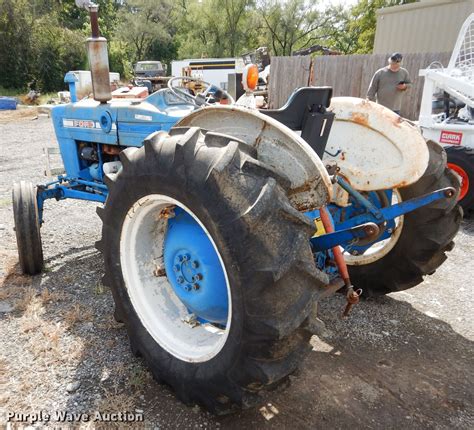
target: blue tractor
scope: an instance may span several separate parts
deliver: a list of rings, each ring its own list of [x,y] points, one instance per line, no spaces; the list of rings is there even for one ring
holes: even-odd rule
[[[384,108],[364,100],[331,98],[331,89],[323,86],[297,89],[282,109],[261,111],[250,107],[255,74],[250,65],[244,75],[245,101],[223,105],[219,100],[234,101],[224,90],[213,88],[196,97],[172,84],[142,100],[111,100],[105,39],[99,37],[96,6],[89,3],[93,34],[88,41],[95,99],[76,100],[74,74],[66,74],[73,102],[52,108],[52,118],[66,173],[50,183],[35,186],[24,181],[13,186],[13,203],[20,267],[31,276],[42,271],[43,260],[40,230],[46,200],[71,198],[99,202],[97,212],[103,222],[102,239],[96,244],[105,261],[104,285],[110,286],[115,303],[115,318],[126,325],[133,352],[142,356],[156,378],[170,384],[185,403],[199,403],[219,414],[253,403],[261,390],[278,384],[294,371],[310,347],[308,342],[317,324],[317,301],[340,290],[347,296],[346,316],[363,289],[365,295],[379,295],[416,286],[443,262],[459,227],[461,213],[455,202],[460,182],[446,167],[446,156],[440,145],[424,141],[412,125]]]

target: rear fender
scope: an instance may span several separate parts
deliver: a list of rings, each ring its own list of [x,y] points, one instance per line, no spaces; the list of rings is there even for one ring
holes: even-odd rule
[[[383,106],[363,99],[348,97],[333,97],[329,110],[335,113],[335,118],[331,130],[323,161],[325,165],[337,163],[341,173],[354,188],[360,191],[366,191],[399,188],[415,183],[423,174],[428,166],[429,156],[428,148],[425,141],[418,128]]]
[[[330,178],[322,162],[310,146],[297,134],[279,122],[257,111],[237,106],[218,105],[200,109],[181,119],[175,126],[197,126],[211,131],[230,135],[256,148],[258,160],[268,165],[291,183],[289,195],[290,202],[299,210],[304,211],[319,208],[328,203],[332,196],[332,188]]]

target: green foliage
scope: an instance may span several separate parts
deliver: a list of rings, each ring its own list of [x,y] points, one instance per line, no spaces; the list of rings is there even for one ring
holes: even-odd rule
[[[254,2],[250,0],[182,0],[175,6],[174,13],[180,30],[176,32],[176,42],[179,47],[178,52],[180,58],[223,57],[236,57],[249,48],[254,48],[252,37],[255,29],[252,25],[252,18],[256,11]]]
[[[119,23],[116,35],[126,48],[133,62],[153,59],[145,57],[156,50],[155,45],[159,45],[166,46],[172,44],[173,25],[170,19],[172,4],[171,0],[128,0],[122,9],[119,14]]]
[[[34,45],[35,69],[32,75],[37,79],[40,90],[45,92],[54,91],[64,87],[64,71],[82,69],[86,62],[86,53],[83,35],[79,32],[60,27],[59,25],[52,25],[51,16],[46,16],[36,21],[34,32]]]
[[[290,55],[295,50],[307,47],[318,42],[320,38],[317,31],[329,18],[320,13],[317,7],[318,3],[313,1],[299,0],[290,0],[286,2],[282,2],[277,0],[270,0],[263,3],[259,10],[264,26],[270,46],[274,55]]]
[[[0,85],[9,88],[25,88],[27,82],[31,76],[30,62],[33,55],[31,47],[32,31],[30,23],[22,12],[22,8],[28,8],[27,1],[23,0],[0,0]]]
[[[321,45],[345,53],[367,53],[372,51],[374,41],[377,8],[413,2],[415,0],[360,0],[353,7],[341,6],[325,6],[326,1],[294,0],[95,0],[99,5],[99,21],[101,32],[109,41],[109,62],[111,71],[119,72],[124,80],[130,78],[134,62],[142,60],[159,60],[168,64],[176,58],[235,57],[265,45],[273,55],[289,55],[296,50],[316,45]],[[90,33],[88,12],[75,6],[75,0],[0,0],[0,85],[5,88],[25,89],[33,79],[42,92],[64,89],[63,77],[67,71],[88,68],[85,41]]]
[[[126,44],[119,40],[114,40],[110,41],[108,46],[109,58],[109,67],[111,71],[115,72],[120,73],[121,79],[124,80],[130,79],[132,75],[131,71],[132,71],[133,66],[129,56]]]
[[[48,3],[54,3],[57,5],[53,8],[57,13],[60,24],[72,30],[82,30],[86,29],[89,34],[89,13],[84,9],[78,8],[75,4],[75,0],[61,0],[55,2],[51,0],[42,0]],[[105,0],[93,0],[99,7],[99,23],[101,35],[109,39],[113,36],[117,23],[117,13],[120,7],[121,1]]]
[[[60,21],[56,2],[48,1],[35,1],[31,3],[25,0],[16,1],[12,0],[0,0],[0,84],[7,88],[18,88],[26,91],[28,83],[34,80],[40,90],[44,92],[53,91],[64,88],[64,75],[67,70],[85,67],[86,59],[83,31],[72,30],[64,26]]]

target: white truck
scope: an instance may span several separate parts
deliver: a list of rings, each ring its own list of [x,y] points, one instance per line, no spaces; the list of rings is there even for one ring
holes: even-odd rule
[[[471,14],[464,23],[459,34],[447,68],[443,67],[440,63],[434,63],[427,69],[420,70],[420,76],[424,76],[425,80],[419,119],[419,124],[425,138],[435,141],[443,145],[446,151],[448,159],[448,166],[460,176],[462,182],[458,201],[465,211],[472,211],[474,207],[474,14]],[[436,112],[437,108],[440,112]]]

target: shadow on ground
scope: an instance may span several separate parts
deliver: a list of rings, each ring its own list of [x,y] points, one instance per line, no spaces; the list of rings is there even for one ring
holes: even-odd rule
[[[473,396],[474,366],[474,352],[473,343],[454,331],[449,324],[421,313],[408,303],[392,297],[361,303],[349,320],[341,321],[338,315],[343,306],[343,298],[335,296],[321,305],[321,316],[330,329],[326,336],[312,339],[313,349],[297,374],[290,377],[290,385],[265,394],[259,406],[227,417],[214,417],[196,407],[183,406],[167,387],[154,382],[140,361],[131,355],[125,328],[113,321],[113,305],[110,293],[100,283],[103,263],[100,254],[91,247],[71,249],[66,255],[50,257],[47,262],[48,272],[29,279],[27,287],[43,300],[44,311],[40,318],[54,325],[67,323],[67,337],[77,341],[77,354],[69,362],[72,379],[80,383],[77,389],[70,392],[63,389],[66,400],[64,409],[71,412],[142,410],[146,421],[162,428],[189,427],[260,428],[398,428],[469,428],[474,426]],[[3,289],[18,281],[18,269],[15,265],[5,276]],[[258,409],[271,403],[279,412],[267,421]],[[64,291],[65,297],[48,300],[48,296],[43,297],[45,291]],[[25,308],[14,311],[11,318],[22,318]],[[386,321],[386,314],[397,315],[397,321]]]

